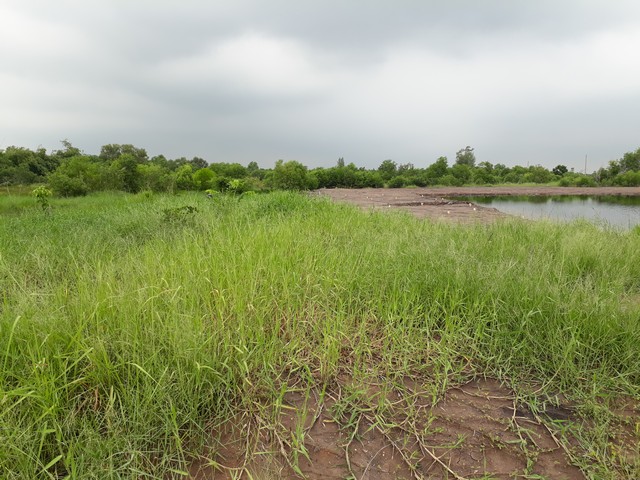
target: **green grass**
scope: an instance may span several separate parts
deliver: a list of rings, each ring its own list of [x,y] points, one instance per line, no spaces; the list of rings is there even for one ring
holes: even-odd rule
[[[26,203],[0,218],[0,474],[4,478],[161,478],[186,468],[188,458],[206,443],[209,427],[264,402],[277,402],[287,381],[324,386],[346,370],[355,377],[370,375],[392,379],[411,374],[429,378],[435,399],[453,382],[476,375],[494,376],[507,382],[532,404],[546,395],[564,394],[587,414],[623,394],[640,398],[640,237],[634,232],[604,231],[585,222],[565,225],[509,221],[493,225],[459,226],[418,220],[404,214],[370,213],[297,194],[283,192],[241,198],[218,196],[212,201],[201,195],[161,196],[97,195],[79,199],[55,200],[48,216]],[[602,454],[582,466],[596,475],[615,474],[613,461]],[[604,436],[583,436],[595,452],[603,447]],[[600,413],[589,418],[603,429],[609,417]],[[197,208],[192,212],[178,209],[187,205]]]

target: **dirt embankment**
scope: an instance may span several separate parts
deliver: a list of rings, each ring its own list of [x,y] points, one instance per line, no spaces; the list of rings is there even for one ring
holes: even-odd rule
[[[509,216],[493,208],[485,207],[466,201],[456,200],[456,197],[475,196],[544,196],[567,195],[594,196],[640,196],[640,187],[595,187],[591,188],[569,187],[550,187],[546,186],[534,187],[495,186],[497,187],[454,187],[375,189],[319,189],[316,194],[327,196],[334,200],[352,203],[367,209],[390,209],[394,208],[408,211],[420,218],[445,219],[461,222],[489,222]]]

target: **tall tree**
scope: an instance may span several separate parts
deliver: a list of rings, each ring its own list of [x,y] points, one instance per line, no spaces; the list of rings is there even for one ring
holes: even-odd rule
[[[640,171],[640,148],[634,152],[628,152],[624,154],[622,160],[621,158],[619,162],[621,169],[623,173],[629,171]]]
[[[568,172],[568,168],[564,165],[558,165],[552,169],[552,173],[555,175],[562,177],[564,175]]]
[[[456,160],[455,165],[466,165],[472,168],[475,166],[476,158],[474,153],[474,149],[468,146],[463,149],[459,150],[456,154]]]
[[[148,156],[145,149],[136,147],[131,144],[108,144],[101,147],[101,151],[98,157],[102,160],[109,163],[116,160],[118,158],[123,155],[130,155],[136,163],[146,163],[148,160]]]
[[[388,159],[384,160],[378,168],[378,171],[383,179],[383,180],[387,181],[397,174],[397,163],[392,160]]]

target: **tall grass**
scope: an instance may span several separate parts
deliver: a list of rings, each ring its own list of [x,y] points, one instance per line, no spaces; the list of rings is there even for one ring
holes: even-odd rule
[[[251,407],[254,402],[277,399],[282,384],[294,378],[305,383],[328,383],[347,367],[351,375],[423,375],[438,395],[455,379],[471,375],[497,376],[518,388],[535,384],[539,394],[563,392],[580,405],[613,394],[640,395],[640,237],[636,234],[601,230],[584,222],[565,225],[508,221],[492,225],[459,226],[421,221],[402,214],[365,213],[348,206],[283,192],[249,197],[153,196],[100,195],[67,201],[48,216],[32,208],[0,218],[0,468],[2,478],[159,478],[185,469],[186,456],[203,446],[209,427]]]

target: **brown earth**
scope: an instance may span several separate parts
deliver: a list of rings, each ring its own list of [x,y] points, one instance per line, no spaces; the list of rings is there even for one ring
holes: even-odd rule
[[[281,407],[274,406],[261,414],[272,418],[270,422],[258,415],[235,419],[211,433],[220,442],[191,466],[191,479],[202,480],[245,478],[274,479],[353,479],[366,480],[389,479],[460,479],[483,478],[505,479],[514,478],[585,479],[580,469],[571,464],[566,440],[562,442],[558,426],[574,419],[575,413],[568,407],[550,407],[538,416],[516,401],[512,391],[494,379],[478,379],[451,389],[436,403],[416,380],[408,380],[404,391],[385,390],[379,385],[367,386],[369,402],[345,408],[345,386],[338,385],[323,396],[316,390],[306,393],[293,390],[286,393]],[[385,399],[389,408],[379,412],[375,409]]]
[[[606,195],[621,196],[640,196],[640,187],[593,187],[589,188],[571,187],[525,187],[498,186],[494,187],[453,187],[374,189],[317,189],[316,194],[330,197],[334,200],[352,203],[367,209],[398,209],[410,212],[420,218],[445,219],[464,223],[473,222],[489,222],[509,216],[493,208],[484,207],[470,202],[457,200],[456,197],[480,195],[493,196],[501,195],[508,196],[542,196],[561,195],[602,196]]]

